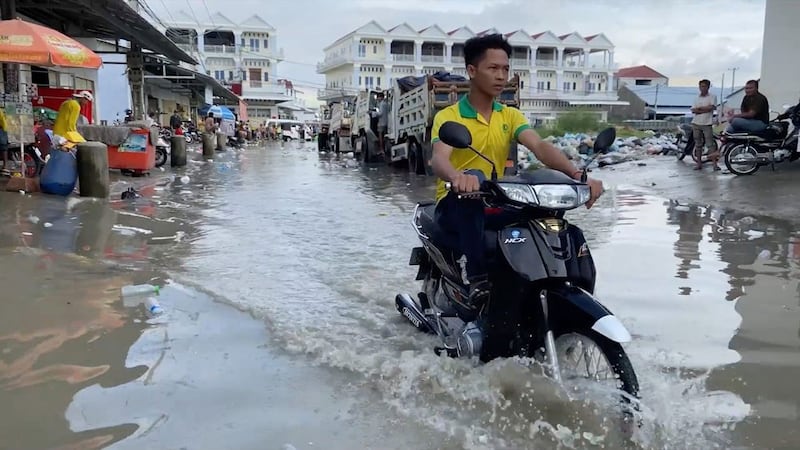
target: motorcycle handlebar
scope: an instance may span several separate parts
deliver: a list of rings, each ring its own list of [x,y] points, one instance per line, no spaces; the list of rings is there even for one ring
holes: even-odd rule
[[[490,195],[489,193],[484,190],[484,186],[481,186],[481,190],[469,193],[458,193],[458,199],[465,198],[475,198],[484,197]],[[454,192],[453,187],[451,182],[445,182],[445,189],[449,192]]]

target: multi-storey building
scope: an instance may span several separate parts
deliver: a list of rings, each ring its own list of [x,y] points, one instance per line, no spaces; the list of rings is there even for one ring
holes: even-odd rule
[[[278,104],[293,99],[292,88],[283,80],[278,80],[278,64],[283,58],[283,51],[277,47],[277,30],[256,14],[238,24],[233,22],[220,13],[210,16],[207,21],[201,21],[192,14],[181,11],[166,18],[166,35],[185,51],[200,61],[200,70],[212,76],[228,87],[246,102],[248,120],[259,121],[278,115]]]
[[[345,95],[355,95],[359,90],[389,87],[393,79],[411,75],[430,74],[440,71],[466,76],[463,51],[465,41],[473,36],[497,33],[495,28],[475,33],[466,26],[447,32],[435,24],[418,31],[405,23],[386,30],[374,20],[342,37],[324,49],[325,59],[317,65],[317,72],[325,75],[325,89],[318,90],[319,101],[330,101]],[[614,59],[614,46],[602,33],[584,37],[575,32],[558,36],[549,31],[532,35],[524,30],[504,34],[513,48],[511,59],[512,72],[520,77],[521,109],[531,119],[552,119],[560,113],[579,107],[596,111],[605,120],[608,105],[624,103],[618,101],[613,79],[616,66]]]

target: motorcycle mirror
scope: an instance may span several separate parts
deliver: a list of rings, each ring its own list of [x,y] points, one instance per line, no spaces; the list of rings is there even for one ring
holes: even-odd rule
[[[472,137],[468,129],[462,124],[452,121],[447,121],[440,127],[439,134],[441,141],[450,146],[459,149],[468,149],[472,142]]]
[[[613,127],[609,127],[600,132],[595,140],[594,144],[593,149],[595,153],[603,153],[607,152],[616,139],[616,129]]]

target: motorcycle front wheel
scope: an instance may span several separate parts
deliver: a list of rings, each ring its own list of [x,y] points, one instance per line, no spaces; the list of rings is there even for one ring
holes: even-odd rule
[[[724,162],[729,171],[737,175],[751,175],[757,172],[760,166],[759,159],[759,155],[757,151],[753,146],[746,144],[739,144],[732,147],[727,151],[723,155]]]
[[[555,339],[556,355],[559,365],[562,380],[579,382],[583,380],[600,383],[606,386],[612,391],[624,393],[618,396],[619,405],[621,406],[623,423],[631,426],[634,422],[634,411],[638,410],[635,400],[639,398],[639,383],[631,362],[621,345],[591,330],[570,330],[560,333]]]

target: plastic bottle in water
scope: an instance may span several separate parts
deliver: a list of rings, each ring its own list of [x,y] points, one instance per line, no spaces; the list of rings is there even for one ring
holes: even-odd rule
[[[163,309],[156,298],[151,296],[146,299],[144,303],[146,309],[148,314],[153,317],[158,316],[164,313]]]
[[[122,287],[121,293],[123,297],[144,295],[154,294],[158,295],[159,291],[159,287],[148,284],[142,284],[140,285],[130,285]]]

